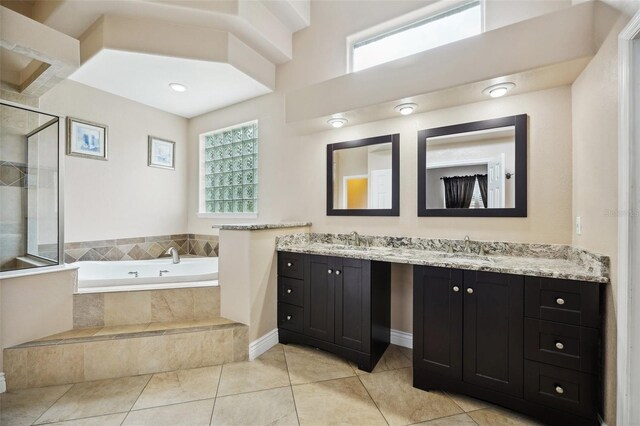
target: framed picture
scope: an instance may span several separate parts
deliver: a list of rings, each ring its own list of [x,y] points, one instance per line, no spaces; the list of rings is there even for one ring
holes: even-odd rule
[[[67,155],[104,160],[107,160],[107,139],[108,127],[103,125],[69,117],[67,119]]]
[[[175,170],[175,142],[165,140],[151,136],[148,136],[148,166],[168,169]]]

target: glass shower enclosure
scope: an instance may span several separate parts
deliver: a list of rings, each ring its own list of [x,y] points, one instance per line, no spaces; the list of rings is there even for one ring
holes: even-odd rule
[[[63,263],[63,234],[61,182],[62,174],[62,121],[60,117],[42,112],[32,108],[10,102],[0,101],[0,279],[4,272],[24,269],[58,265]]]

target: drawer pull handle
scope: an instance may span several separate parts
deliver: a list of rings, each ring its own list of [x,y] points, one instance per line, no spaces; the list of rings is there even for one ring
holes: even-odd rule
[[[291,315],[287,315],[286,318],[287,322],[288,321],[292,319],[292,316]]]
[[[556,394],[557,393],[561,395],[564,394],[564,389],[560,386],[559,385],[555,387]]]
[[[563,350],[564,349],[564,345],[563,343],[558,341],[558,342],[555,343],[555,347],[559,350]]]
[[[556,302],[559,305],[563,305],[565,304],[565,300],[562,298],[558,298],[557,297]]]
[[[453,291],[455,292],[459,292],[460,289],[459,286],[453,286]]]
[[[469,294],[473,294],[474,290],[471,288],[467,288],[467,293]]]
[[[341,273],[341,271],[337,270],[335,272],[336,275],[340,275]]]
[[[289,261],[287,264],[287,267],[291,267],[292,265],[291,261],[290,263]]]
[[[292,293],[292,289],[287,289],[286,293],[287,291],[287,294],[291,294]]]
[[[328,273],[331,274],[333,273],[333,270],[332,269],[328,269]]]

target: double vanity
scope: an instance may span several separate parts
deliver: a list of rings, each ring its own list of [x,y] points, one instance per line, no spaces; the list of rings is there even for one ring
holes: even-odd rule
[[[447,390],[476,397],[532,416],[551,424],[596,424],[601,395],[601,340],[603,285],[608,282],[608,258],[567,246],[556,245],[438,240],[421,238],[320,234],[291,234],[278,239],[278,326],[280,342],[306,344],[335,353],[358,364],[359,369],[371,372],[390,342],[390,311],[391,263],[413,264],[413,386],[425,390]]]

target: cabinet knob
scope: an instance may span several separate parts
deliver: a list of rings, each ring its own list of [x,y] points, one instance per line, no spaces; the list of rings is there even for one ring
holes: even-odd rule
[[[331,274],[333,273],[333,270],[332,269],[328,269],[328,273]]]
[[[459,286],[453,286],[453,291],[455,292],[459,292],[460,289]]]
[[[341,273],[341,271],[337,270],[335,272],[336,275],[340,275]]]
[[[471,288],[467,288],[467,293],[469,294],[473,294],[474,290]]]
[[[291,261],[290,263],[289,261],[287,264],[287,267],[291,267],[292,265]]]
[[[287,294],[291,294],[292,293],[292,289],[287,289],[286,293],[287,291]]]
[[[286,318],[287,322],[288,321],[292,319],[292,316],[291,315],[287,315]]]
[[[558,298],[557,297],[556,302],[559,305],[563,305],[565,304],[565,300],[562,298]]]
[[[564,394],[564,390],[561,386],[557,385],[555,388],[556,393],[560,394],[560,395]]]
[[[564,344],[561,342],[559,341],[555,343],[555,347],[559,350],[563,350],[564,348]]]

